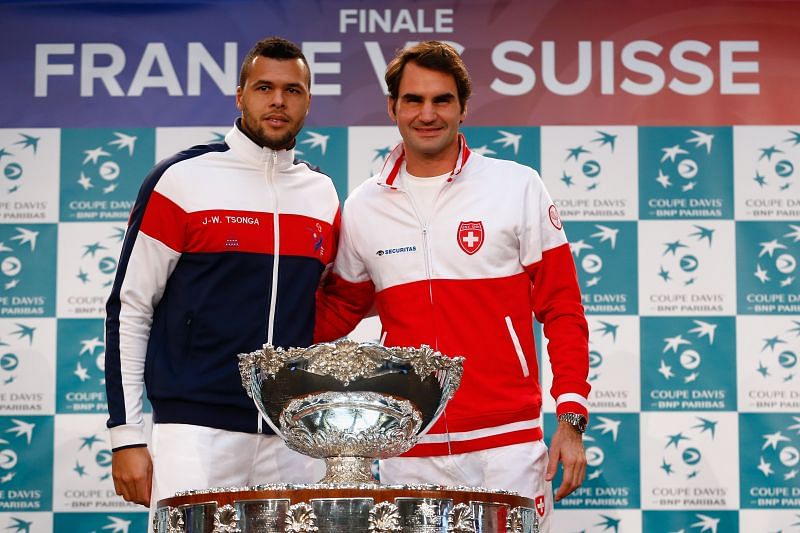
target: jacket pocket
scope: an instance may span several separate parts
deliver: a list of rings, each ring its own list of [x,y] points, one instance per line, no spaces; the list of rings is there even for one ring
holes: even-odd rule
[[[510,316],[505,316],[505,321],[509,334],[520,364],[523,376],[527,378],[530,374],[527,362],[517,334]]]

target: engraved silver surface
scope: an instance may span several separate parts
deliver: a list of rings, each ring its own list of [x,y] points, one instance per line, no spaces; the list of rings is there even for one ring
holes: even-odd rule
[[[400,455],[415,445],[419,438],[429,430],[459,386],[463,370],[463,357],[447,357],[424,345],[419,348],[386,347],[374,344],[342,340],[335,343],[316,344],[308,348],[281,349],[266,344],[262,350],[239,355],[239,366],[243,385],[270,427],[285,440],[287,446],[301,453],[326,460],[327,473],[320,483],[377,483],[371,472],[372,460]]]

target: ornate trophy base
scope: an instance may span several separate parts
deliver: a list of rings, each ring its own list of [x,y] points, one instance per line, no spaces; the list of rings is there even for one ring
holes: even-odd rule
[[[417,486],[315,484],[311,485],[261,485],[253,487],[225,488],[185,492],[158,502],[154,523],[155,533],[535,533],[539,532],[538,519],[532,500],[512,493],[467,487]]]

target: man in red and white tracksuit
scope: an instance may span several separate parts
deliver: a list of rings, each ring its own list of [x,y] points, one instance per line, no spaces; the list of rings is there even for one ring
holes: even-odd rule
[[[446,355],[466,357],[462,384],[433,428],[404,456],[380,462],[381,481],[392,484],[428,483],[475,486],[514,491],[535,500],[542,531],[548,531],[552,506],[551,483],[559,462],[563,465],[563,482],[555,496],[562,499],[582,483],[586,462],[581,437],[587,418],[588,333],[573,260],[559,215],[536,171],[514,162],[489,158],[470,151],[458,129],[465,116],[471,83],[461,59],[449,45],[433,41],[402,50],[387,68],[388,110],[404,138],[388,158],[381,173],[359,186],[345,202],[338,253],[333,268],[318,294],[315,341],[328,341],[348,333],[374,303],[382,323],[384,344],[394,346],[428,345]],[[541,397],[531,311],[544,326],[554,377],[552,390],[560,422],[552,439],[549,455],[542,439]]]

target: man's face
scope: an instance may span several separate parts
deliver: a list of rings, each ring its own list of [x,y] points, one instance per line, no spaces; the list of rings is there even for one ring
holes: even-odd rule
[[[311,97],[307,81],[308,73],[304,64],[300,59],[280,60],[258,56],[252,62],[244,85],[237,88],[236,104],[242,113],[242,125],[246,132],[261,145],[277,150],[289,147],[303,126],[310,105]]]
[[[422,67],[412,62],[405,65],[399,86],[397,100],[389,99],[388,109],[390,117],[396,122],[404,142],[406,151],[425,159],[437,158],[457,149],[458,128],[466,113],[466,108],[462,112],[458,97],[456,82],[452,75]]]

